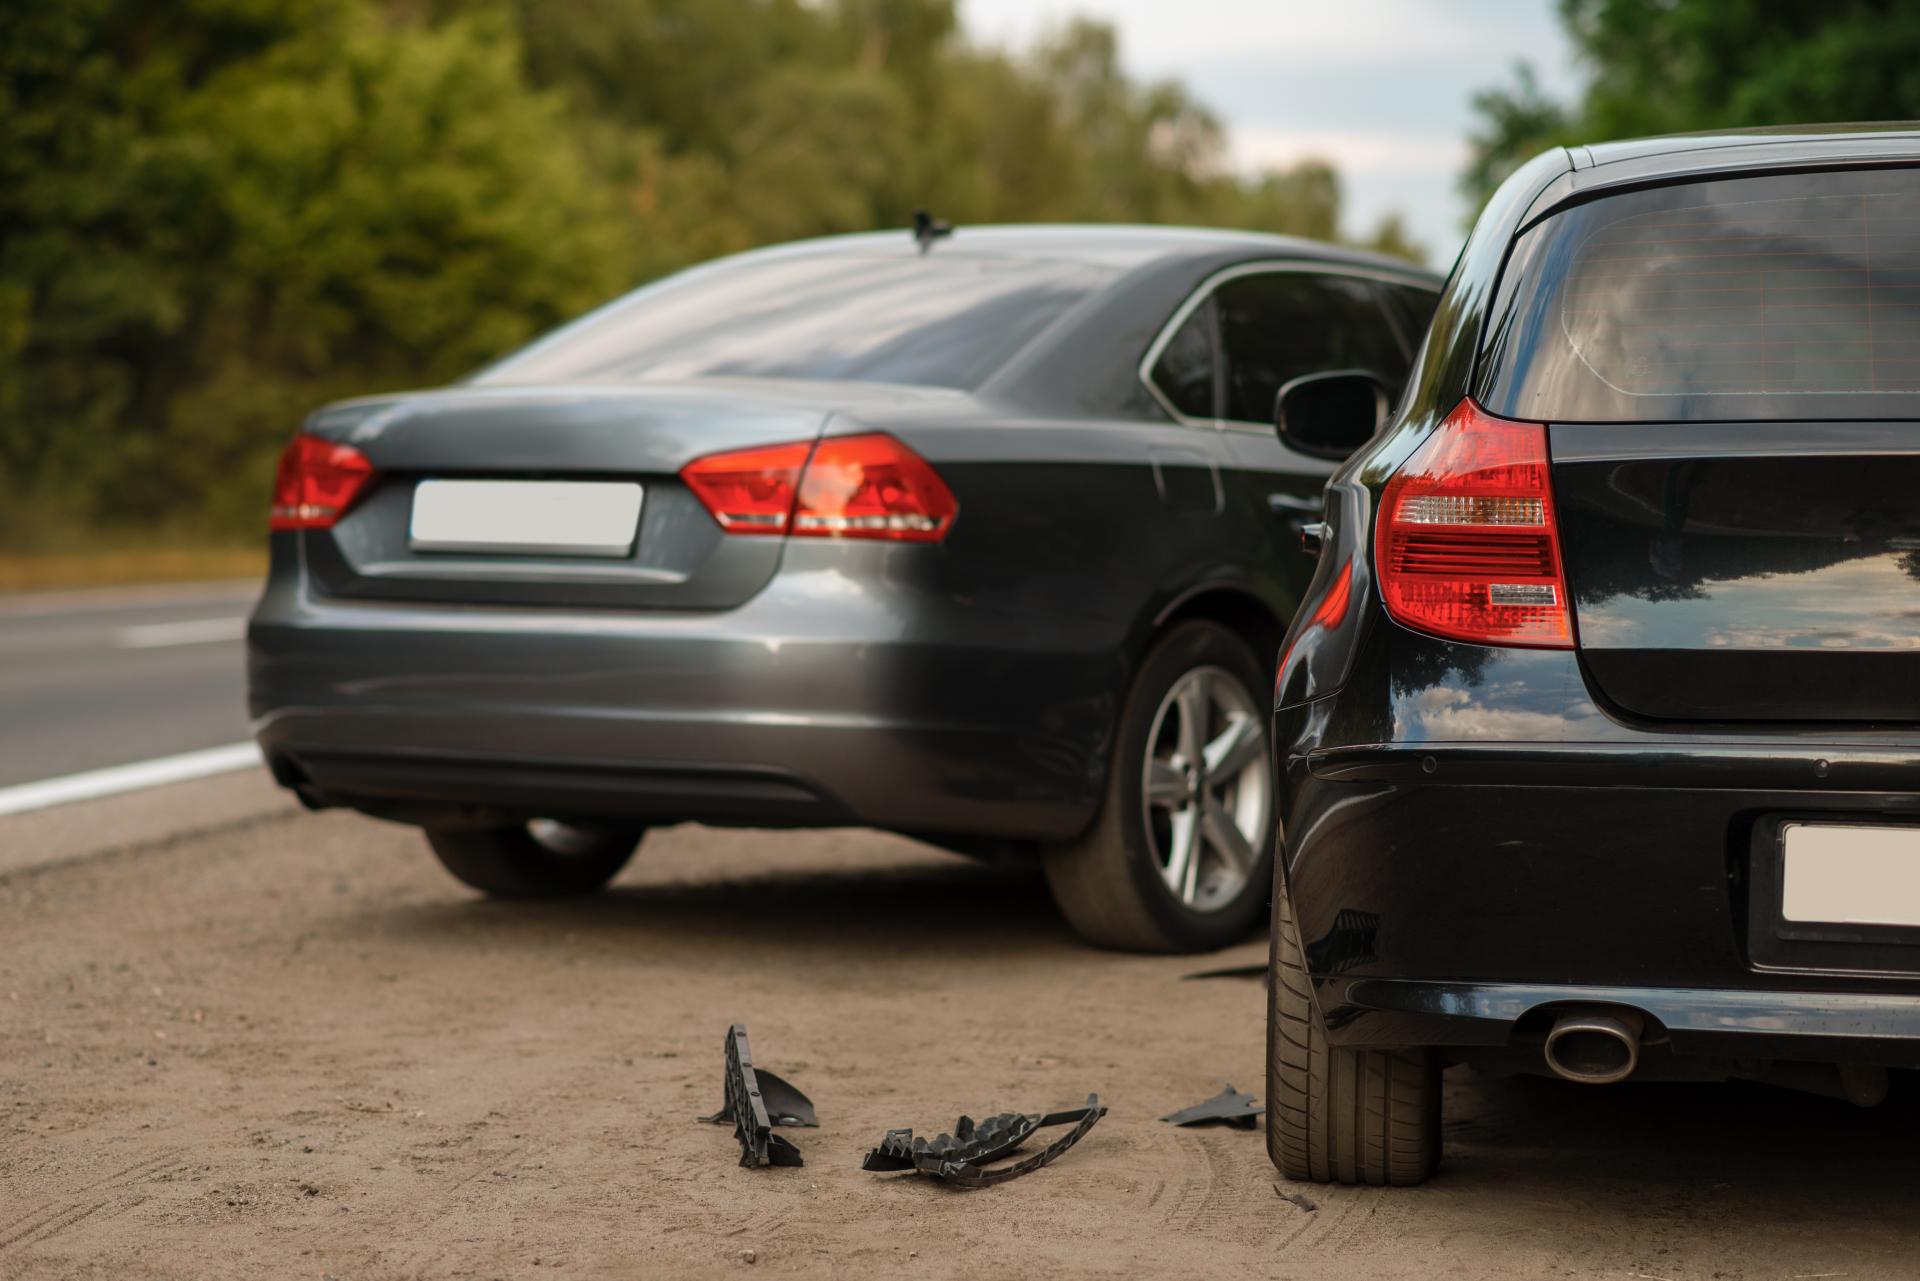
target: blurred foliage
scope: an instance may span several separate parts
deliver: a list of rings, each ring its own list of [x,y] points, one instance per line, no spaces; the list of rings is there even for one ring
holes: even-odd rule
[[[1333,238],[1340,198],[1334,172],[1317,163],[1248,180],[1226,172],[1222,129],[1178,84],[1139,84],[1122,73],[1111,29],[1075,22],[1023,56],[968,45],[949,0],[180,0],[9,0],[0,6],[0,547],[69,546],[109,528],[181,537],[247,536],[259,527],[274,455],[308,407],[334,396],[446,381],[634,283],[717,254],[792,237],[904,225],[921,204],[954,221],[1137,220],[1244,226]],[[1382,247],[1417,257],[1395,223],[1379,229]]]
[[[1588,81],[1577,103],[1558,103],[1542,93],[1530,68],[1518,66],[1511,86],[1477,94],[1474,106],[1480,118],[1461,185],[1477,207],[1514,168],[1549,147],[1657,134],[1780,124],[1898,120],[1920,118],[1920,7],[1907,0],[1825,0],[1817,4],[1761,0],[1559,0],[1560,12]]]

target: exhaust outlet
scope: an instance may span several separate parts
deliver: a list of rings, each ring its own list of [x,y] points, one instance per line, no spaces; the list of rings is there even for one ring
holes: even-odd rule
[[[1545,1041],[1545,1057],[1548,1067],[1563,1079],[1588,1084],[1612,1084],[1626,1079],[1637,1067],[1644,1020],[1638,1012],[1624,1009],[1595,1008],[1567,1011],[1556,1020]]]

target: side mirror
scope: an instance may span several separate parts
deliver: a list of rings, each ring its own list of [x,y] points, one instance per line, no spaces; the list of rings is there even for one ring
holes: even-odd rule
[[[1301,376],[1286,382],[1276,397],[1275,418],[1278,437],[1288,447],[1312,457],[1343,460],[1374,436],[1390,411],[1385,386],[1377,376],[1365,370],[1339,370]]]

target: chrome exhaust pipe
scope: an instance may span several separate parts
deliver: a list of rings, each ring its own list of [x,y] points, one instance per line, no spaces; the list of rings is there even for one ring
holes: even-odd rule
[[[1560,1015],[1547,1035],[1544,1054],[1548,1067],[1562,1079],[1589,1084],[1612,1084],[1628,1078],[1637,1067],[1644,1020],[1640,1014],[1631,1010],[1605,1007],[1572,1010]]]

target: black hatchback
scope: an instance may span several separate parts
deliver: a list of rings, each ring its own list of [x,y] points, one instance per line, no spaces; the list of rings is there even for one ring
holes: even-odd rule
[[[1326,554],[1287,644],[1276,699],[1285,852],[1276,879],[1269,1069],[1272,1158],[1292,1178],[1417,1183],[1439,1159],[1440,1070],[1465,1061],[1580,1080],[1753,1078],[1872,1104],[1888,1090],[1888,1068],[1920,1067],[1920,132],[1846,127],[1634,142],[1548,153],[1512,176],[1481,218],[1445,292],[1400,413],[1330,484]],[[1364,380],[1337,376],[1296,383],[1281,399],[1288,431],[1363,432],[1371,393]]]
[[[482,891],[509,897],[592,892],[618,872],[649,827],[688,821],[772,827],[868,824],[969,852],[1042,853],[1056,898],[1082,934],[1108,945],[1169,950],[1215,947],[1254,929],[1266,909],[1274,810],[1267,735],[1267,687],[1285,626],[1314,569],[1298,545],[1336,461],[1276,439],[1271,410],[1281,384],[1331,363],[1401,382],[1440,282],[1405,263],[1306,241],[1244,233],[1119,227],[962,228],[939,240],[902,231],[783,246],[711,263],[642,289],[451,388],[343,402],[317,411],[285,453],[273,506],[272,573],[249,629],[254,729],[276,777],[306,800],[420,826],[451,872]]]

